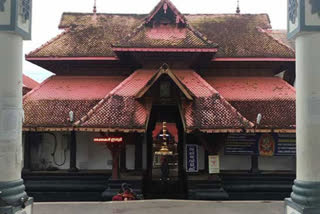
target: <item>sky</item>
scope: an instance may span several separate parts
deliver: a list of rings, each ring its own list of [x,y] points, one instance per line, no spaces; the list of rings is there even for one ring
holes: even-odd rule
[[[92,12],[94,0],[33,0],[33,10],[32,41],[24,41],[24,54],[26,54],[42,45],[53,38],[61,32],[58,28],[59,21],[63,12]],[[265,13],[269,14],[273,28],[274,29],[286,29],[287,11],[287,0],[240,0],[240,5],[241,13],[249,13],[253,14],[258,13]],[[235,13],[237,4],[237,0],[171,0],[181,13]],[[98,13],[149,13],[156,5],[161,0],[96,0]],[[29,62],[25,61],[23,65],[23,69],[24,73],[39,82],[41,82],[53,74]]]

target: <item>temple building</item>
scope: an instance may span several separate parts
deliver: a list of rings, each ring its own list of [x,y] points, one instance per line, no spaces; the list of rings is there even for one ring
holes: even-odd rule
[[[56,74],[23,97],[25,115],[24,126],[24,167],[23,174],[28,194],[38,201],[95,200],[108,200],[119,191],[121,184],[125,182],[145,198],[175,198],[209,200],[269,199],[282,200],[290,194],[295,172],[295,53],[293,45],[286,39],[284,31],[272,30],[268,14],[241,14],[239,9],[236,14],[181,14],[170,0],[161,0],[149,14],[114,14],[92,13],[63,13],[59,27],[64,32],[25,56],[27,60]]]

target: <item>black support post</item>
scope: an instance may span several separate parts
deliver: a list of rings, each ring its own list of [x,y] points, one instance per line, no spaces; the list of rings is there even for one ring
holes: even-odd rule
[[[76,165],[77,161],[76,152],[77,154],[77,149],[76,132],[74,131],[71,132],[70,150],[70,166],[69,171],[72,172],[77,172],[78,170]]]
[[[143,148],[143,138],[140,134],[136,137],[135,146],[135,170],[142,170],[142,162],[143,156],[142,157],[143,150],[142,152]]]
[[[258,161],[258,155],[252,155],[251,158],[251,173],[257,173],[259,172]]]
[[[24,150],[24,164],[23,171],[31,171],[31,148],[32,134],[31,132],[27,132],[25,133]]]
[[[126,147],[125,145],[123,149],[120,153],[120,172],[125,172],[126,170]]]

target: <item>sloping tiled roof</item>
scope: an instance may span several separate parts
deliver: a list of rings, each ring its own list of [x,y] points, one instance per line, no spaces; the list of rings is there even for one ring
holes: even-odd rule
[[[28,89],[33,89],[41,84],[39,84],[39,83],[27,76],[23,74],[23,87],[30,88]]]
[[[289,47],[293,49],[295,49],[295,41],[291,39],[291,40],[288,39],[287,34],[287,30],[271,30],[267,31],[270,35],[280,42],[281,42]]]
[[[232,106],[213,88],[201,77],[197,73],[192,70],[175,70],[174,72],[180,80],[196,97],[193,102],[184,102],[183,104],[185,116],[186,128],[190,131],[195,129],[199,129],[203,131],[209,131],[216,129],[240,129],[249,128],[254,125],[244,117]]]
[[[295,89],[281,78],[275,77],[204,77],[206,81],[216,89],[223,96],[244,116],[251,121],[255,123],[258,114],[261,113],[262,117],[260,128],[277,128],[281,129],[294,128],[296,123],[295,118]]]
[[[27,55],[30,57],[52,57],[56,56],[71,57],[103,56],[107,57],[115,55],[111,48],[111,44],[112,44],[124,38],[134,29],[140,24],[144,16],[134,15],[97,15],[95,22],[93,18],[92,14],[76,14],[72,15],[65,14],[63,20],[69,20],[67,21],[62,21],[61,25],[63,26],[63,22],[67,22],[71,20],[83,24],[77,25],[67,30],[38,49]]]
[[[132,34],[133,30],[142,24],[147,15],[125,14],[97,14],[95,19],[94,14],[66,13],[62,16],[60,27],[67,28],[72,28],[35,51],[30,53],[27,57],[46,57],[50,56],[63,57],[92,56],[102,56],[106,57],[115,55],[112,51],[111,44],[118,42],[129,34]],[[269,19],[266,14],[258,14],[254,15],[246,14],[223,14],[215,15],[211,14],[203,15],[187,15],[186,13],[185,17],[189,25],[198,32],[205,38],[219,45],[219,49],[217,57],[269,57],[294,58],[294,51],[267,34],[258,30],[258,28],[267,29],[271,27]],[[192,43],[186,42],[181,43],[185,46],[197,44],[201,46],[200,41],[191,34],[186,38]],[[156,40],[147,42],[158,46],[166,46],[175,44],[170,42],[162,43]],[[138,36],[140,43],[144,37]]]
[[[27,76],[23,74],[23,95],[27,94],[29,92],[33,89],[40,85],[39,83]]]
[[[120,84],[112,91],[106,96],[79,121],[75,124],[82,127],[120,129],[144,130],[146,126],[147,120],[151,110],[151,106],[146,103],[140,102],[135,97],[137,93],[141,88],[145,86],[155,73],[157,71],[143,70],[137,70],[126,79]]]
[[[149,83],[152,78],[158,71],[154,70],[137,70],[130,76],[112,91],[84,117],[74,125],[87,128],[100,128],[117,130],[118,129],[137,129],[142,130],[146,129],[147,121],[150,114],[151,106],[149,103],[145,103],[136,99],[136,94]],[[195,98],[192,102],[186,101],[183,103],[184,115],[183,119],[186,123],[188,131],[192,131],[196,129],[204,130],[221,129],[238,129],[249,128],[254,125],[246,119],[235,109],[208,84],[197,74],[192,70],[172,70],[179,80],[194,94]]]
[[[266,34],[260,31],[259,28],[263,29],[267,29],[271,28],[268,15],[264,14],[253,15],[247,14],[218,14],[214,15],[192,15],[186,16],[188,20],[189,24],[208,37],[212,41],[219,44],[219,50],[216,57],[275,57],[294,58],[294,52],[286,46],[271,38]]]
[[[218,46],[204,39],[195,33],[191,28],[179,29],[163,29],[163,32],[159,33],[160,32],[152,32],[152,29],[144,27],[138,30],[135,34],[125,38],[118,43],[113,46],[118,47],[128,47],[133,48],[137,47],[164,48],[215,48]],[[157,39],[152,38],[152,34],[157,34]],[[179,38],[179,34],[182,35]],[[157,31],[159,30],[154,30]]]
[[[74,117],[75,121],[81,118],[103,98],[110,91],[125,78],[121,76],[103,77],[73,76],[53,76],[43,83],[32,92],[25,96],[23,102],[25,114],[25,120],[24,127],[71,127],[72,123],[68,121],[70,111],[74,111]]]

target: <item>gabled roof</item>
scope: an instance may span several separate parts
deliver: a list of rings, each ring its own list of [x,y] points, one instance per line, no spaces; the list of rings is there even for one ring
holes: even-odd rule
[[[216,56],[219,58],[230,58],[250,57],[257,58],[261,57],[268,58],[294,58],[295,54],[293,50],[279,41],[273,38],[265,32],[261,32],[258,28],[265,29],[271,29],[270,22],[268,15],[264,14],[185,14],[184,16],[191,29],[190,38],[196,38],[196,42],[192,42],[191,45],[198,44],[203,37],[209,41],[213,41],[219,45],[219,50]],[[27,58],[60,57],[84,57],[97,56],[106,57],[115,56],[111,44],[115,44],[130,34],[135,35],[134,30],[145,23],[145,18],[149,16],[146,14],[136,15],[138,14],[97,14],[95,20],[93,14],[83,13],[64,13],[59,27],[70,28],[68,31],[36,50],[27,55]],[[168,45],[156,41],[151,45]],[[142,30],[138,32],[142,32],[138,38],[144,35]],[[192,33],[198,32],[201,38],[197,34]]]
[[[193,102],[183,102],[184,116],[187,132],[190,132],[198,129],[199,130],[205,132],[215,132],[220,130],[224,130],[224,131],[229,129],[234,131],[236,129],[240,131],[247,128],[252,128],[253,124],[237,111],[233,106],[199,75],[195,71],[191,70],[175,70],[174,73],[180,80],[196,97]]]
[[[34,89],[36,87],[40,85],[40,84],[26,75],[23,74],[23,87],[30,89]]]
[[[137,100],[136,96],[145,91],[149,85],[153,83],[159,73],[158,70],[141,70],[136,71],[114,89],[82,118],[74,124],[81,130],[90,128],[95,129],[100,129],[112,131],[127,130],[142,132],[146,130],[152,104],[145,100]],[[182,104],[183,110],[182,115],[185,122],[187,131],[190,132],[198,129],[202,131],[214,132],[215,130],[236,129],[240,130],[253,127],[253,124],[245,118],[196,73],[192,70],[171,70],[172,73],[182,85],[181,87],[186,88],[193,94],[194,98],[192,101],[184,100]]]
[[[296,119],[295,120],[296,106],[295,108],[296,93],[294,88],[282,79],[277,77],[205,77],[205,80],[211,85],[235,107],[241,114],[254,123],[255,123],[258,113],[262,114],[262,119],[259,128],[295,129]]]
[[[145,22],[143,23],[130,33],[128,36],[117,42],[113,46],[113,50],[118,51],[117,47],[128,48],[184,48],[188,48],[213,49],[216,53],[218,45],[209,40],[196,30],[189,25],[183,14],[180,13],[170,0],[161,0],[148,17],[145,18]],[[170,7],[175,16],[173,22],[176,25],[156,26],[150,26],[146,25],[152,20],[155,19],[156,14],[166,14]],[[177,27],[177,23],[183,23],[183,27]]]
[[[85,115],[92,108],[108,93],[122,81],[126,77],[119,76],[103,77],[97,76],[93,77],[85,76],[52,76],[31,92],[24,96],[23,103],[25,114],[24,128],[39,127],[72,127],[72,123],[68,119],[70,110],[74,112],[75,121],[79,119]]]
[[[162,49],[171,48],[179,48],[183,49],[185,48],[192,49],[190,48],[209,49],[213,49],[216,53],[218,45],[213,43],[201,36],[191,28],[188,26],[182,29],[175,28],[175,29],[168,27],[166,29],[162,28],[163,32],[159,33],[160,32],[153,32],[152,33],[153,29],[146,27],[140,27],[135,33],[130,35],[119,42],[113,45],[113,50],[118,50],[114,48],[120,47],[127,48],[164,48]],[[152,34],[157,34],[157,38],[152,38]]]
[[[186,97],[189,100],[193,100],[193,95],[188,88],[186,88],[169,68],[162,68],[156,73],[155,73],[148,83],[149,84],[147,84],[137,92],[136,97],[136,98],[140,98],[144,96],[144,95],[159,79],[162,75],[168,75],[171,79]]]
[[[149,23],[161,9],[162,9],[166,11],[169,7],[171,9],[176,16],[176,22],[179,22],[186,23],[186,20],[183,14],[180,13],[180,12],[170,0],[161,0],[155,8],[151,11],[149,15],[146,19],[146,23]]]
[[[74,124],[81,128],[102,128],[116,131],[125,129],[128,130],[140,132],[144,132],[151,109],[151,105],[148,103],[141,102],[136,99],[136,93],[144,87],[156,72],[156,70],[137,70],[116,87],[116,88],[109,93],[81,119]]]

